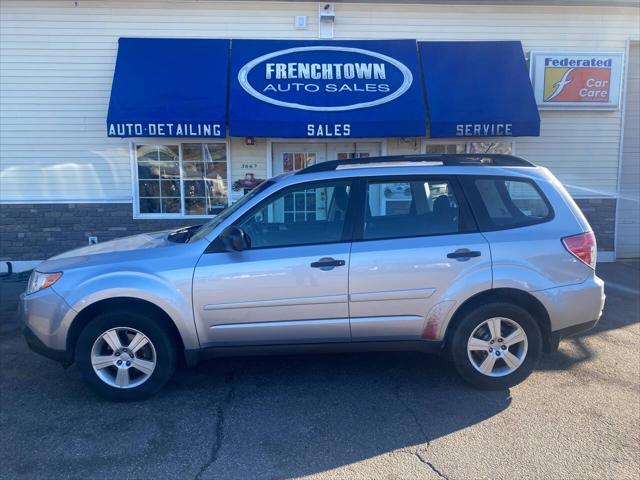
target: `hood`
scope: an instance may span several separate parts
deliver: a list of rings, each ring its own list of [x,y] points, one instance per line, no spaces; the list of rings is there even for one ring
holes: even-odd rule
[[[161,231],[141,234],[122,238],[92,245],[68,251],[50,258],[48,261],[52,261],[76,257],[83,257],[107,253],[145,249],[174,244],[167,239],[168,235],[172,230]]]
[[[142,234],[131,236],[109,241],[75,249],[58,255],[51,258],[48,260],[56,260],[74,257],[94,255],[107,253],[154,248],[172,243],[168,241],[167,237],[172,230],[162,231]]]
[[[113,264],[133,258],[138,258],[153,255],[153,251],[160,247],[172,247],[180,244],[169,241],[168,236],[173,230],[141,234],[105,242],[72,250],[50,258],[35,268],[40,271],[54,271],[83,266],[88,266],[100,263]]]

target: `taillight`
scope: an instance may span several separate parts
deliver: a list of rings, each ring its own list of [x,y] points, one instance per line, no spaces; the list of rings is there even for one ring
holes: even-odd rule
[[[568,251],[583,262],[591,267],[595,269],[596,265],[596,259],[597,251],[596,240],[593,232],[588,232],[581,234],[562,238],[563,244]]]

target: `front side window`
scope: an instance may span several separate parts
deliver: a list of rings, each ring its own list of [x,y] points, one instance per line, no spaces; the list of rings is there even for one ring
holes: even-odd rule
[[[251,240],[251,248],[268,248],[339,242],[342,236],[351,188],[350,181],[337,181],[333,182],[309,183],[286,188],[266,200],[239,222],[237,226],[244,230]]]
[[[363,239],[368,240],[424,236],[430,235],[453,234],[461,231],[460,220],[460,205],[449,180],[434,178],[417,178],[397,181],[372,181],[368,183],[363,235]]]
[[[228,204],[227,163],[226,143],[186,143],[179,145],[137,145],[135,149],[136,157],[138,192],[138,210],[141,215],[159,214],[193,216],[206,216],[215,215],[222,211]]]
[[[496,177],[480,177],[473,180],[465,180],[466,184],[472,183],[471,195],[476,194],[479,201],[472,201],[481,228],[488,230],[519,227],[543,222],[551,218],[553,214],[547,201],[539,189],[530,180]]]

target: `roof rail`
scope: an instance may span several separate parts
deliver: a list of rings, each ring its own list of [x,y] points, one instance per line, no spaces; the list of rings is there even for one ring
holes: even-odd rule
[[[489,166],[512,167],[534,167],[534,164],[520,157],[504,154],[480,154],[429,154],[409,155],[387,156],[363,158],[356,158],[340,160],[333,160],[320,163],[310,166],[296,172],[296,174],[303,174],[336,170],[338,167],[345,166],[364,167],[369,165],[374,168],[378,164],[405,163],[423,163],[428,162],[448,166]]]

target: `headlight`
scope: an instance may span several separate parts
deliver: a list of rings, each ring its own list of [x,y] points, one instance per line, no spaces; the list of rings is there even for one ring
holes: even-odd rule
[[[31,275],[28,284],[26,292],[27,296],[28,295],[49,287],[55,283],[62,276],[62,272],[49,273],[45,273],[34,270]]]

